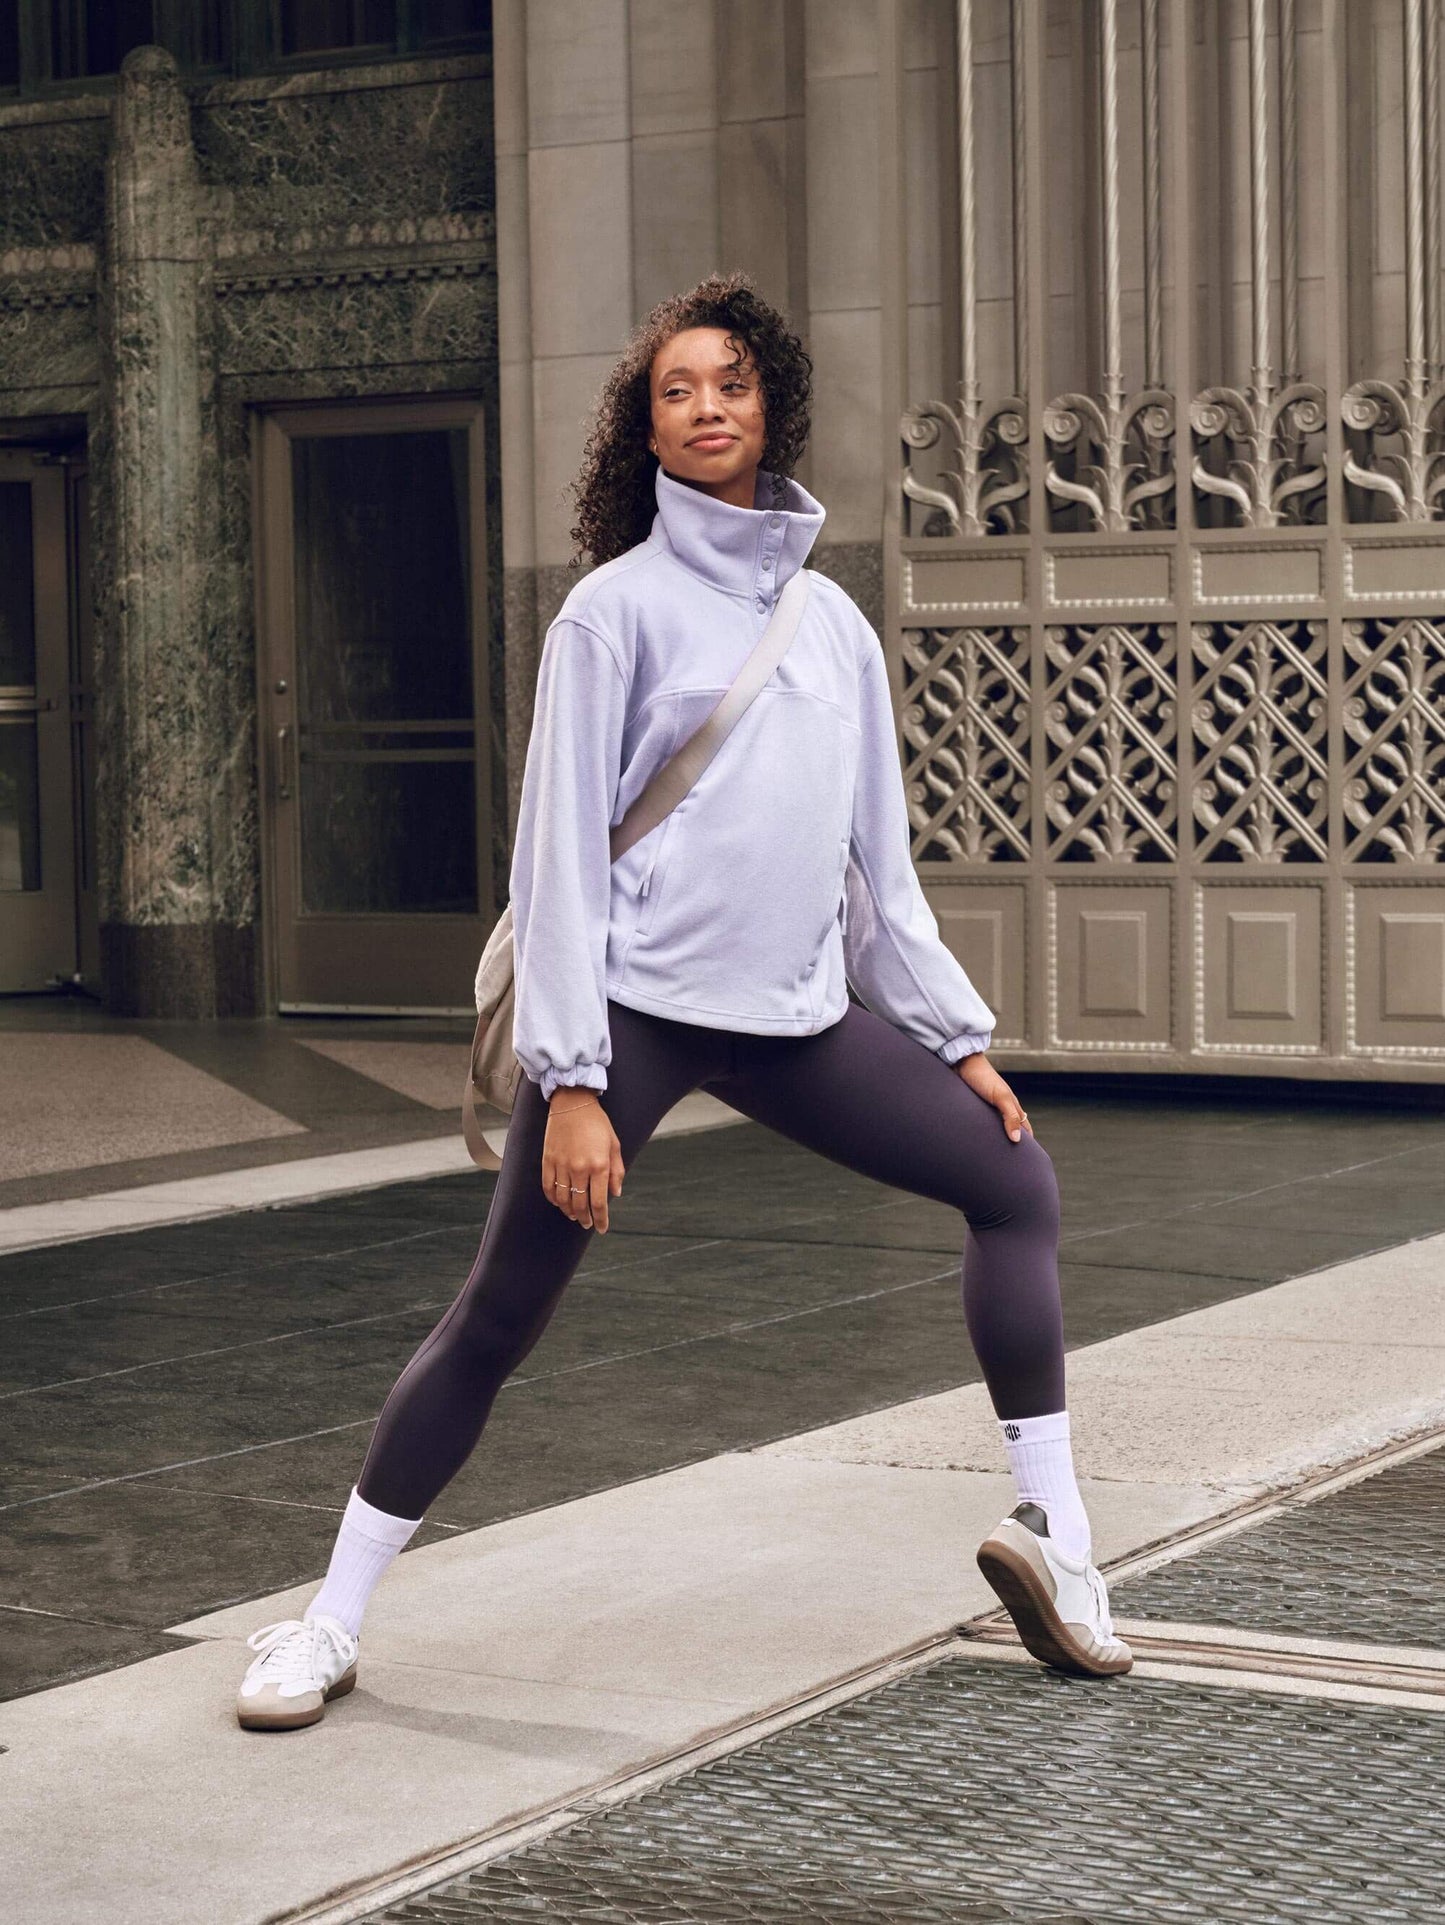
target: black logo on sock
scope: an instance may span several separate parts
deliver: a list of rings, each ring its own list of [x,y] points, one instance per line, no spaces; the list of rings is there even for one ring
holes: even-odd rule
[[[1004,1425],[1004,1435],[1008,1441],[1018,1441],[1021,1435],[1020,1427],[1015,1423],[1009,1422]]]

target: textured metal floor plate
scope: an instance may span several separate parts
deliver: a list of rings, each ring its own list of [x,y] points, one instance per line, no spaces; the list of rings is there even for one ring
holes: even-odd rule
[[[1424,1810],[1445,1780],[1445,1719],[1430,1713],[1137,1679],[1097,1685],[1066,1680],[1033,1665],[952,1656],[619,1806],[587,1817],[533,1846],[377,1915],[389,1921],[593,1925],[935,1925],[991,1925],[1013,1920],[1067,1925],[1412,1925],[1445,1917],[1445,1831]]]
[[[1217,1625],[1230,1628],[1408,1646],[1445,1646],[1445,1448],[1378,1474],[1315,1503],[1302,1505],[1198,1553],[1110,1588],[1111,1609],[1116,1617]]]

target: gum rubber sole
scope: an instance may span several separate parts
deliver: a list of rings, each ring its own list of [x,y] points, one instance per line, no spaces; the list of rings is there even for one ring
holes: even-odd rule
[[[257,1730],[290,1730],[304,1728],[320,1721],[324,1715],[325,1705],[332,1700],[349,1694],[357,1684],[357,1671],[354,1665],[323,1694],[323,1703],[313,1710],[293,1713],[246,1713],[238,1708],[237,1719],[242,1728]]]
[[[1132,1669],[1133,1657],[1105,1661],[1093,1658],[1068,1632],[1031,1565],[1008,1546],[988,1539],[977,1551],[978,1567],[1007,1610],[1026,1649],[1041,1662],[1070,1675],[1093,1678],[1122,1675]]]

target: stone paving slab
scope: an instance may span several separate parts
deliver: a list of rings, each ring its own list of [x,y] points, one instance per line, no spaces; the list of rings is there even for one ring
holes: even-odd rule
[[[173,1153],[304,1134],[304,1126],[139,1036],[9,1033],[0,1052],[0,1170],[7,1180]]]
[[[133,1186],[55,1201],[0,1208],[0,1254],[304,1201],[442,1175],[469,1174],[482,1181],[458,1132],[373,1147]],[[702,1091],[692,1093],[664,1117],[654,1135],[664,1137],[743,1122],[738,1113]],[[505,1146],[506,1128],[484,1128],[485,1139],[500,1154]],[[252,1135],[304,1134],[300,1127],[278,1119],[284,1128],[251,1131]],[[249,1104],[249,1099],[228,1091],[236,1106]],[[85,1038],[87,1048],[113,1039]],[[394,1044],[395,1050],[431,1047]],[[199,1074],[177,1065],[186,1076]],[[85,1151],[88,1166],[97,1159]]]
[[[1445,1420],[1445,1236],[1433,1236],[1289,1280],[1272,1288],[1179,1316],[1072,1352],[1068,1369],[1076,1464],[1083,1475],[1132,1481],[1202,1482],[1241,1497],[1285,1485],[1314,1469],[1350,1461],[1392,1440]],[[969,1385],[761,1447],[772,1454],[938,1469],[977,1469],[996,1461],[997,1422],[981,1386]]]

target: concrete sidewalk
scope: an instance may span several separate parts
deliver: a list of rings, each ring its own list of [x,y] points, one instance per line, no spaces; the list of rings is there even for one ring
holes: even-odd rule
[[[972,1545],[1010,1503],[983,1389],[975,1385],[750,1451],[736,1452],[408,1552],[386,1579],[368,1620],[360,1687],[316,1729],[282,1737],[240,1732],[230,1710],[250,1628],[304,1607],[312,1584],[173,1627],[196,1646],[0,1707],[3,1781],[19,1851],[4,1873],[10,1906],[34,1925],[102,1916],[116,1925],[262,1925],[372,1881],[751,1719],[942,1632],[994,1603],[972,1567]],[[1445,1422],[1445,1237],[1433,1236],[1093,1345],[1070,1356],[1071,1402],[1100,1558],[1110,1560],[1388,1441]]]
[[[87,1000],[66,997],[0,998],[0,1221],[10,1217],[14,1243],[14,1211],[237,1173],[281,1172],[290,1163],[459,1137],[461,1093],[472,1027],[456,1020],[293,1018],[197,1023],[109,1018]],[[92,1207],[84,1221],[100,1225],[105,1213]]]

